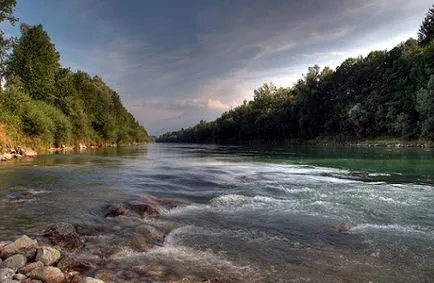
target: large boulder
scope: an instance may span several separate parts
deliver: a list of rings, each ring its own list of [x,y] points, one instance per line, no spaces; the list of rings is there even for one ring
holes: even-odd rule
[[[38,248],[35,260],[41,262],[46,265],[52,265],[60,260],[61,256],[61,252],[56,249],[51,247],[40,247],[42,248]]]
[[[27,257],[21,254],[15,254],[17,255],[13,255],[4,260],[0,265],[1,268],[9,268],[15,270],[17,270],[22,267],[26,265],[27,261]]]
[[[36,240],[32,240],[32,239],[25,235],[23,235],[15,241],[4,246],[1,250],[1,251],[0,255],[3,259],[15,254],[22,254],[26,256],[27,258],[31,258],[35,255],[38,244]]]
[[[46,282],[47,283],[64,283],[65,281],[65,276],[62,271],[58,268],[50,266],[44,266],[46,267],[37,268],[31,271],[28,275],[28,277]]]

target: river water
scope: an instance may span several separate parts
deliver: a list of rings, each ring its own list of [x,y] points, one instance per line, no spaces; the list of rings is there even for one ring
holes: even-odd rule
[[[109,267],[118,272],[130,271],[131,267],[139,264],[165,267],[166,278],[220,278],[224,282],[434,282],[434,153],[430,149],[304,148],[254,148],[227,146],[169,144],[154,144],[140,147],[111,149],[75,154],[41,156],[34,160],[1,164],[0,172],[0,239],[12,239],[29,227],[53,222],[95,222],[95,211],[104,204],[123,201],[143,193],[189,201],[190,205],[168,211],[159,217],[142,220],[170,228],[164,242],[147,252],[138,252],[128,246],[128,240],[122,241],[129,230],[120,224],[114,225],[106,243],[112,252],[106,257],[117,262]],[[16,200],[14,196],[25,189],[37,192],[35,197],[26,201]],[[122,282],[146,282],[138,274],[129,274],[130,279]],[[339,232],[339,225],[346,227]]]

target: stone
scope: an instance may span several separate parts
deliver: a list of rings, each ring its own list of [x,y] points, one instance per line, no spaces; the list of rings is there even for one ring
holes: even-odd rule
[[[47,237],[50,241],[52,245],[55,245],[61,248],[71,252],[79,250],[84,247],[84,238],[77,233],[74,225],[67,223],[59,223],[54,225],[42,227],[35,227],[26,231],[34,235],[43,236]]]
[[[37,261],[38,262],[34,262],[30,263],[19,269],[18,270],[19,273],[25,274],[29,273],[33,270],[37,268],[40,268],[44,266],[45,265],[41,262]]]
[[[115,206],[107,205],[109,206],[105,207],[104,217],[115,217],[120,216],[125,214],[125,209],[121,206]]]
[[[61,256],[61,252],[56,249],[51,247],[40,247],[42,248],[38,248],[35,260],[41,262],[46,265],[52,265],[60,260]]]
[[[28,148],[17,147],[15,150],[17,154],[19,154],[23,156],[24,157],[36,157],[38,153],[33,150]]]
[[[1,268],[0,271],[0,282],[2,282],[8,279],[13,279],[11,278],[15,275],[15,271],[13,269],[7,268]]]
[[[27,257],[21,254],[15,254],[17,255],[13,255],[4,260],[0,265],[1,268],[9,268],[15,270],[17,270],[22,267],[26,265],[27,261]]]
[[[0,281],[2,283],[19,283],[21,282],[16,280],[10,279],[5,279],[7,280]]]
[[[85,283],[106,283],[102,280],[100,280],[95,278],[89,277],[85,277],[82,282]]]
[[[25,275],[18,273],[14,275],[13,278],[14,279],[19,280],[17,281],[21,281],[27,278]]]
[[[0,154],[0,161],[7,161],[12,159],[13,157],[13,155],[8,153],[4,153],[6,154]]]
[[[91,263],[85,260],[80,259],[76,259],[69,257],[63,257],[57,264],[56,266],[62,270],[67,272],[72,271],[77,271],[81,272],[88,271],[95,268]]]
[[[38,245],[37,241],[32,239],[25,235],[23,235],[15,241],[11,243],[4,246],[1,250],[1,256],[2,258],[6,258],[12,255],[17,254],[23,254],[27,257],[29,258],[35,255],[36,249]]]
[[[62,271],[58,268],[50,266],[44,266],[46,267],[37,268],[31,271],[28,275],[28,277],[46,282],[47,283],[64,283],[65,281],[65,276]]]

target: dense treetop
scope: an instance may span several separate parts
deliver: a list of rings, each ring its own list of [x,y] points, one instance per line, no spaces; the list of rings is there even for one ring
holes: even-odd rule
[[[0,43],[2,76],[6,79],[6,85],[0,97],[0,126],[6,126],[12,139],[18,142],[28,142],[46,147],[76,144],[79,143],[92,144],[146,142],[149,138],[146,131],[122,105],[119,95],[107,86],[101,78],[97,76],[93,77],[81,71],[75,72],[61,67],[59,55],[47,32],[43,29],[42,25],[32,26],[25,24],[21,24],[21,37],[14,41],[6,39],[2,35]],[[14,21],[13,12],[15,1],[10,0],[0,3],[0,21],[5,20]]]
[[[408,139],[434,139],[434,70],[433,9],[431,9],[422,25],[419,40],[409,39],[389,51],[373,51],[365,57],[349,58],[334,70],[327,67],[321,70],[318,66],[310,67],[306,75],[291,87],[285,88],[278,88],[271,84],[265,84],[254,92],[253,101],[245,102],[236,108],[224,113],[217,120],[210,122],[203,121],[190,128],[164,134],[157,140],[163,142],[198,142],[229,143],[233,144],[257,142],[268,143],[277,143],[289,140],[303,141],[320,137],[333,137],[341,141],[371,139],[381,137]]]

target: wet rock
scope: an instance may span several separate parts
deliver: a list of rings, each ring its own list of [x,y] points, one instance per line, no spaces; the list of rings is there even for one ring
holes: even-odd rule
[[[145,203],[141,201],[128,201],[127,204],[128,208],[142,217],[147,216],[158,216],[160,213],[157,207],[158,206],[152,205],[154,204]]]
[[[70,271],[77,271],[82,272],[91,270],[95,268],[93,264],[88,261],[80,259],[76,259],[69,257],[64,257],[58,262],[57,267],[61,269],[63,271],[69,272]]]
[[[41,262],[46,265],[52,265],[60,260],[61,256],[61,252],[56,249],[51,247],[40,247],[42,248],[38,248],[35,260]]]
[[[10,279],[5,279],[7,280],[0,281],[2,283],[19,283],[21,282],[16,280]]]
[[[13,155],[9,153],[4,153],[6,154],[0,154],[0,161],[7,161],[13,159]]]
[[[0,265],[1,268],[9,268],[15,270],[17,270],[22,267],[26,265],[27,261],[27,257],[21,254],[15,254],[17,255],[13,255],[4,260]]]
[[[25,235],[23,235],[15,241],[11,243],[4,246],[1,250],[1,256],[2,258],[6,258],[12,255],[17,254],[22,254],[26,256],[27,258],[31,258],[35,255],[36,249],[38,244],[36,240],[32,240],[32,239]]]
[[[332,227],[333,230],[339,233],[342,233],[347,232],[351,229],[351,225],[346,223],[340,223],[340,224],[333,226]]]
[[[38,227],[26,230],[34,235],[44,236],[48,238],[51,244],[55,245],[61,248],[71,252],[79,250],[84,247],[84,238],[79,235],[76,231],[74,225],[67,223],[60,223],[46,227]]]
[[[14,279],[20,281],[21,281],[27,278],[25,275],[18,273],[14,275],[13,278]]]
[[[120,216],[125,214],[125,209],[121,206],[116,206],[108,205],[103,209],[104,211],[104,217],[115,217]]]
[[[23,156],[24,157],[36,157],[37,155],[37,153],[33,150],[29,148],[27,148],[17,147],[15,150],[17,154],[19,154]]]
[[[19,273],[25,274],[29,273],[33,270],[37,268],[40,268],[44,266],[44,264],[43,263],[38,261],[39,262],[34,262],[30,263],[19,269],[18,270]]]
[[[41,268],[37,268],[31,271],[28,275],[28,277],[46,282],[47,283],[64,283],[65,279],[65,277],[61,270],[58,268],[50,266],[46,266]]]
[[[100,280],[95,278],[89,277],[85,277],[82,282],[85,283],[106,283],[102,280]]]
[[[0,271],[0,282],[2,282],[8,279],[12,279],[13,275],[14,277],[15,271],[13,269],[7,268],[1,268]]]
[[[68,281],[68,282],[73,283],[82,283],[83,281],[82,276],[79,274],[74,274],[72,275],[71,275]]]

